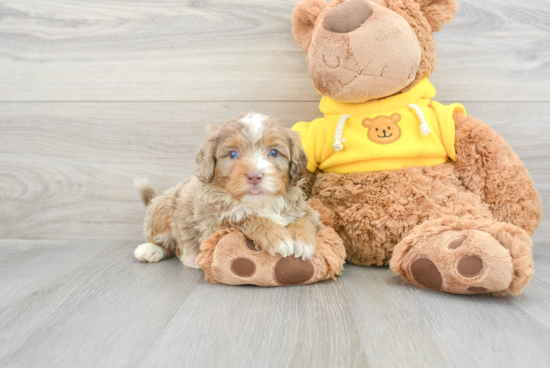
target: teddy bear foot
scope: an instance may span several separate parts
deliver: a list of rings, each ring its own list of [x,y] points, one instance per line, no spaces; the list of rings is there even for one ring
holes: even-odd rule
[[[486,226],[486,230],[495,230],[490,232],[471,228],[463,230],[444,228],[438,231],[420,234],[412,234],[396,247],[390,265],[392,269],[406,280],[420,287],[454,294],[484,294],[503,295],[508,292],[519,294],[527,284],[532,275],[531,240],[511,224],[494,223]]]
[[[254,243],[237,230],[221,230],[212,235],[203,242],[197,261],[198,265],[204,270],[206,280],[210,282],[237,285],[249,284],[261,286],[274,286],[308,284],[330,278],[334,278],[341,273],[345,259],[345,251],[342,241],[334,231],[330,228],[323,227],[319,232],[317,249],[312,259],[304,260],[292,256],[284,257],[278,255],[273,256],[261,250],[257,250]]]
[[[409,279],[418,286],[435,290],[459,294],[473,294],[497,292],[504,292],[512,282],[513,264],[512,259],[508,251],[495,239],[490,235],[480,231],[472,230],[470,231],[449,231],[442,234],[437,240],[437,244],[423,244],[418,248],[425,248],[421,254],[410,257],[405,267]],[[436,250],[429,249],[433,246],[440,248]]]

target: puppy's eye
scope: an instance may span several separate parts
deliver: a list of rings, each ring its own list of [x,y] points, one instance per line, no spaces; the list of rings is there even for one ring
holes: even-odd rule
[[[390,130],[390,127],[388,127],[388,130]]]
[[[378,131],[378,128],[376,128],[376,131]]]
[[[235,159],[239,157],[239,155],[237,151],[231,151],[229,154],[230,159]]]
[[[275,149],[271,149],[269,152],[269,156],[273,157],[277,157],[279,154],[279,152]]]

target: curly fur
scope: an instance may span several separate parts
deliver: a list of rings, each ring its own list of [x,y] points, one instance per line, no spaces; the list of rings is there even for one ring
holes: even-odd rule
[[[508,144],[501,136],[480,120],[470,117],[455,116],[456,124],[456,133],[457,169],[464,185],[468,190],[478,195],[489,207],[495,219],[505,222],[509,222],[522,228],[532,235],[540,223],[542,215],[542,209],[540,199],[528,172],[519,158]]]
[[[334,279],[341,274],[346,256],[345,249],[339,236],[329,227],[322,227],[318,234],[318,246],[316,250],[316,254],[325,261],[327,269],[325,279],[329,278]]]

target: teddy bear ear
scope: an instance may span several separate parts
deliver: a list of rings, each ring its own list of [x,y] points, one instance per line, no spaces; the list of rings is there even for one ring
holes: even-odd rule
[[[303,50],[307,51],[311,43],[314,26],[318,17],[327,5],[326,1],[320,0],[305,0],[297,4],[292,15],[292,24],[293,22],[292,32],[295,40]]]
[[[390,116],[391,121],[396,124],[401,121],[401,115],[400,115],[396,113]]]
[[[372,126],[373,120],[368,118],[365,118],[362,122],[362,126],[366,128],[370,128]]]
[[[416,0],[419,4],[422,12],[430,24],[433,32],[437,32],[442,29],[444,24],[452,20],[459,8],[459,6],[456,0]]]

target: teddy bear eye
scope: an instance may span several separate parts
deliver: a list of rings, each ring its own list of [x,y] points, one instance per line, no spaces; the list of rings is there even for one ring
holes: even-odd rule
[[[388,125],[388,130],[390,130],[390,127]]]
[[[378,131],[378,128],[376,128],[376,131]]]
[[[237,151],[231,151],[229,154],[230,159],[235,159],[239,157],[239,155]]]

